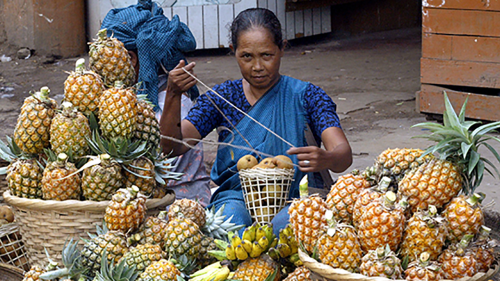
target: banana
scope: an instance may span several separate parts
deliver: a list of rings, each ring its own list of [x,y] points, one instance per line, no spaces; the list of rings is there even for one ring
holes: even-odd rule
[[[201,281],[208,281],[213,280],[220,270],[221,269],[217,269],[213,271],[209,274],[204,275],[204,278],[201,279]]]
[[[266,236],[266,232],[264,230],[262,226],[256,229],[255,241],[256,239],[257,241],[261,239],[262,237]]]
[[[270,247],[276,247],[278,244],[278,238],[274,237],[271,243],[270,242]]]
[[[235,233],[231,239],[231,244],[234,248],[238,247],[241,243],[241,239],[237,233]]]
[[[288,257],[288,260],[293,264],[297,266],[299,266],[303,264],[299,257],[298,253],[294,254]]]
[[[239,260],[246,260],[249,256],[247,252],[243,247],[241,244],[236,247],[235,246],[234,252],[235,250],[236,258]]]
[[[243,232],[242,237],[243,240],[254,241],[255,239],[256,225],[255,223],[245,229]]]
[[[288,238],[289,236],[285,233],[285,229],[281,229],[279,235],[279,243],[282,244],[289,244],[289,240]]]
[[[243,240],[242,239],[241,244],[247,253],[250,253],[252,250],[252,242],[251,242],[247,240]]]
[[[269,247],[268,248],[269,244],[269,241],[268,241],[266,236],[262,236],[258,241],[257,239],[258,244],[264,249],[264,251],[268,249]]]
[[[221,239],[214,239],[214,242],[217,247],[221,250],[225,250],[227,246],[228,245],[230,244],[226,241]]]
[[[273,241],[275,237],[273,230],[273,225],[272,223],[268,223],[264,225],[263,228],[266,234],[268,241]]]
[[[215,257],[218,261],[222,261],[228,259],[227,255],[225,250],[208,250],[207,253],[211,256]]]
[[[214,263],[209,265],[195,272],[188,276],[192,278],[199,276],[204,275],[210,272],[215,269],[220,269],[222,266],[220,262],[216,262]]]
[[[282,230],[287,237],[289,236],[293,236],[293,230],[291,226],[291,224],[287,224],[287,226],[283,229]]]
[[[209,280],[214,281],[222,281],[227,280],[230,272],[230,270],[227,265],[226,265],[217,271],[217,272],[215,276],[211,279]]]
[[[278,244],[276,248],[280,254],[281,257],[284,258],[289,257],[291,253],[291,249],[289,245],[287,244]]]
[[[254,241],[252,244],[252,250],[249,255],[251,258],[255,258],[261,255],[264,251],[264,250],[259,244],[257,241]]]
[[[279,253],[274,247],[270,247],[268,251],[268,255],[274,260],[278,261],[280,258]]]
[[[293,236],[291,240],[290,238],[288,245],[290,246],[292,254],[298,253],[299,244],[298,243]]]
[[[235,248],[232,247],[234,246],[228,245],[225,250],[225,252],[227,259],[231,260],[235,260],[236,259]]]

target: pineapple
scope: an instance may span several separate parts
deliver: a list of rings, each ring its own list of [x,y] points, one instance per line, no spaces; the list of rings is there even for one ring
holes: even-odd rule
[[[6,167],[0,168],[0,174],[7,174],[6,179],[10,191],[13,196],[25,198],[36,199],[42,198],[42,194],[41,185],[43,168],[34,157],[34,156],[23,153],[11,138],[7,136],[7,144],[0,140],[0,157],[11,163]]]
[[[63,102],[61,112],[57,113],[52,120],[50,128],[50,140],[51,148],[56,154],[65,153],[72,156],[76,159],[81,157],[87,155],[90,150],[86,140],[92,136],[88,119],[68,102]]]
[[[81,58],[76,61],[75,71],[71,72],[64,82],[64,101],[72,103],[78,110],[88,116],[92,113],[96,114],[98,109],[98,100],[105,88],[104,84],[100,76],[95,72],[85,69],[85,58]]]
[[[465,235],[458,243],[450,245],[447,249],[444,250],[438,258],[438,262],[440,262],[442,266],[444,273],[444,279],[457,279],[465,277],[471,277],[479,272],[480,264],[478,263],[474,253],[469,249],[469,244],[474,235]]]
[[[185,218],[189,218],[201,228],[205,225],[206,219],[206,214],[205,210],[202,205],[198,202],[187,198],[177,199],[169,206],[168,213],[168,217],[169,219],[177,217],[180,212]]]
[[[312,281],[312,280],[310,276],[311,275],[311,271],[307,268],[304,266],[299,266],[284,279],[282,280],[287,281]]]
[[[360,217],[358,231],[359,240],[363,251],[375,250],[382,245],[388,245],[392,251],[396,251],[402,239],[406,220],[405,216],[404,209],[401,205],[396,203],[396,194],[390,190],[382,197],[368,205],[365,210],[365,213]]]
[[[325,215],[329,225],[327,229],[324,230],[323,234],[319,237],[317,249],[318,257],[322,263],[332,266],[334,268],[338,268],[346,270],[350,272],[357,272],[360,265],[363,254],[355,229],[350,225],[338,223],[333,216],[333,212],[329,209]]]
[[[136,186],[132,186],[131,188],[124,188],[120,189],[114,194],[105,211],[104,220],[110,230],[115,230],[120,231],[126,234],[133,232],[138,229],[145,219],[147,209],[146,208],[146,197],[140,193]]]
[[[378,183],[378,184],[372,187],[361,190],[358,195],[354,204],[352,216],[352,221],[354,226],[358,228],[360,218],[365,211],[366,206],[370,203],[382,197],[388,190],[391,181],[389,177],[383,177]]]
[[[165,244],[167,223],[166,219],[166,211],[162,211],[156,216],[150,216],[146,218],[144,223],[140,227],[137,232],[132,235],[129,239],[130,244],[148,244],[159,245],[163,248]]]
[[[102,155],[90,157],[92,160],[86,164],[87,166],[83,171],[82,178],[82,190],[83,196],[86,200],[99,201],[111,200],[113,194],[119,189],[123,187],[123,178],[121,172],[121,166],[107,154],[100,154]]]
[[[324,215],[328,209],[328,205],[321,197],[314,195],[309,196],[308,191],[308,183],[307,176],[304,176],[300,183],[300,199],[294,199],[289,208],[288,213],[290,216],[290,221],[295,237],[298,242],[303,244],[305,249],[308,253],[312,253],[317,242],[322,229],[324,229],[328,225]]]
[[[25,272],[22,281],[40,281],[40,275],[46,272],[46,270],[41,268],[40,266],[34,265],[36,266],[32,266],[29,271]]]
[[[105,257],[112,265],[119,261],[128,250],[127,238],[124,234],[118,231],[114,231],[98,228],[97,231],[97,235],[89,234],[91,240],[86,240],[81,252],[82,260],[82,265],[88,268],[87,275],[94,276],[100,271],[102,261],[102,257]]]
[[[57,159],[53,159],[56,157],[50,153],[49,158],[52,161],[48,163],[44,170],[41,185],[43,199],[48,200],[55,200],[60,201],[72,199],[79,200],[81,195],[81,179],[77,169],[74,164],[68,161],[68,155],[61,153],[57,155]]]
[[[371,186],[370,182],[361,175],[359,175],[359,171],[355,170],[353,173],[340,176],[336,182],[331,188],[326,198],[326,203],[328,204],[328,208],[334,212],[335,218],[337,220],[348,224],[352,224],[352,218],[353,208],[358,195],[362,190],[370,187]]]
[[[153,161],[145,156],[140,157],[132,160],[127,164],[123,166],[123,172],[125,187],[137,186],[142,194],[146,196],[151,196],[156,185],[155,170],[155,165]]]
[[[388,148],[381,153],[377,158],[375,164],[376,172],[379,178],[385,176],[389,176],[392,182],[396,183],[400,181],[403,177],[405,173],[412,169],[417,167],[431,159],[433,155],[426,155],[421,157],[425,151],[418,149],[404,148],[402,149],[398,148],[392,149]]]
[[[127,139],[132,137],[136,129],[137,115],[137,97],[134,89],[125,87],[123,83],[116,81],[114,86],[105,90],[98,100],[98,110],[99,127],[104,137],[110,139],[123,138]]]
[[[448,231],[446,220],[437,213],[437,209],[431,205],[428,210],[421,210],[414,213],[412,217],[408,220],[400,247],[400,256],[407,257],[410,262],[417,261],[420,255],[425,252],[427,253],[431,260],[436,260],[443,249]]]
[[[209,236],[203,235],[202,239],[200,243],[200,249],[197,258],[198,265],[201,267],[204,267],[216,262],[217,262],[217,259],[208,253],[208,251],[216,250],[220,250],[219,249],[215,243],[213,238]]]
[[[466,234],[476,235],[484,223],[484,215],[480,204],[483,198],[483,194],[475,193],[470,196],[461,195],[454,198],[447,204],[442,212],[443,217],[445,217],[448,223],[449,232],[448,239],[453,243],[457,243]]]
[[[177,268],[171,261],[165,259],[161,259],[161,260],[154,262],[146,268],[144,272],[140,274],[140,275],[137,281],[148,281],[152,280],[159,281],[177,281],[180,276],[181,276],[181,272]]]
[[[180,256],[185,255],[189,258],[195,258],[198,256],[200,249],[200,243],[203,238],[203,236],[198,225],[188,218],[184,218],[180,213],[177,217],[169,219],[166,230],[166,239],[164,249],[170,256]]]
[[[54,117],[57,104],[55,100],[49,98],[50,91],[48,87],[42,87],[40,91],[33,94],[29,97],[25,99],[21,108],[21,112],[18,118],[13,137],[15,143],[23,152],[31,154],[38,154],[43,152],[44,148],[48,148],[50,144],[49,142],[50,136],[49,131],[53,116]]]
[[[427,252],[420,253],[419,259],[409,263],[407,268],[405,271],[406,280],[417,281],[438,281],[444,279],[444,273],[441,267],[441,264],[437,262],[432,260]]]
[[[130,56],[127,49],[124,46],[122,42],[115,38],[107,36],[107,29],[102,29],[97,32],[97,37],[89,48],[89,64],[91,69],[102,77],[106,85],[109,87],[113,85],[115,81],[123,81],[124,84],[131,87],[135,81],[135,70],[132,64]]]
[[[486,165],[493,165],[479,154],[479,149],[482,144],[500,161],[500,155],[486,141],[494,138],[485,134],[500,128],[500,121],[480,126],[479,122],[465,121],[466,99],[458,116],[455,112],[445,91],[444,96],[445,110],[443,116],[443,125],[429,122],[413,125],[430,130],[431,134],[420,136],[436,142],[437,144],[428,148],[424,154],[437,152],[440,158],[421,165],[416,172],[406,174],[399,184],[401,194],[409,197],[408,201],[414,211],[419,207],[423,209],[430,204],[440,208],[446,204],[462,190],[465,195],[472,194],[482,181],[484,170],[490,173],[494,170],[498,174],[496,168],[488,169]],[[473,126],[477,126],[474,130],[470,130]]]
[[[121,259],[121,260],[125,260],[126,264],[130,267],[135,267],[136,271],[142,272],[151,264],[156,261],[162,260],[164,254],[161,247],[162,246],[147,244],[148,243],[129,248],[128,252],[125,253]]]
[[[148,143],[148,147],[155,148],[159,147],[160,139],[160,130],[158,120],[156,119],[155,112],[153,109],[153,104],[147,100],[147,95],[137,95],[138,101],[137,105],[138,109],[138,113],[136,126],[136,130],[134,133],[134,138]]]
[[[402,274],[403,270],[400,259],[396,255],[393,251],[392,252],[387,244],[384,248],[383,246],[377,248],[374,250],[369,250],[368,253],[363,256],[361,265],[360,266],[360,273],[366,276],[371,277],[384,277],[390,279],[402,279]]]
[[[495,248],[496,247],[500,246],[497,240],[490,238],[491,228],[483,225],[481,228],[476,240],[473,241],[471,245],[471,252],[475,253],[476,259],[479,264],[479,272],[487,272],[491,266],[494,262],[496,257]]]
[[[276,276],[273,280],[275,281],[280,280],[279,265],[272,259],[267,254],[263,254],[256,258],[250,258],[245,260],[239,264],[234,273],[234,276],[230,279],[245,281],[263,281],[274,273],[276,272]]]

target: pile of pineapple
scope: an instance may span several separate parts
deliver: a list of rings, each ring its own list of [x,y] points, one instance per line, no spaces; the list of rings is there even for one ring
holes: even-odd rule
[[[50,88],[44,87],[25,99],[12,136],[7,136],[7,143],[0,142],[0,157],[10,162],[10,166],[1,168],[0,173],[6,173],[7,180],[11,195],[24,198],[52,200],[88,200],[99,201],[110,200],[113,194],[121,188],[137,186],[142,194],[154,198],[162,198],[166,192],[165,181],[169,179],[178,179],[180,174],[171,172],[173,159],[162,154],[159,147],[160,137],[159,125],[152,105],[143,95],[137,94],[137,85],[133,85],[135,78],[135,71],[129,55],[122,42],[112,37],[107,37],[105,29],[98,32],[98,37],[90,46],[90,71],[86,67],[84,58],[78,60],[74,71],[70,72],[64,83],[64,99],[60,105],[50,97]]]

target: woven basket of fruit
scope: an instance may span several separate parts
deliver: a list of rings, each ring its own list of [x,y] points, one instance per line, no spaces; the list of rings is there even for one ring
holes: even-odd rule
[[[0,262],[6,263],[17,267],[23,270],[29,270],[29,266],[28,261],[26,250],[22,241],[21,236],[17,222],[12,222],[0,226]]]
[[[86,200],[86,201],[71,200],[59,201],[52,200],[30,199],[12,196],[8,190],[3,195],[7,204],[12,206],[17,220],[19,224],[22,240],[26,248],[30,264],[43,266],[47,260],[45,248],[53,260],[58,261],[63,248],[64,241],[71,237],[78,241],[81,238],[88,238],[88,233],[96,233],[96,225],[102,225],[105,218],[105,213],[111,201],[102,201],[98,202]],[[175,200],[175,196],[174,192],[170,192],[160,199],[146,199],[147,215],[155,215],[162,211]]]
[[[6,174],[0,174],[0,203],[3,202],[3,195],[2,197],[3,192],[7,191],[8,189]],[[9,165],[9,162],[6,161],[0,158],[0,167],[4,167]]]
[[[254,220],[260,223],[270,222],[274,217],[286,204],[294,173],[294,169],[264,168],[256,168],[240,170],[239,174],[246,206]]]
[[[23,270],[11,265],[4,263],[0,263],[0,281],[19,281],[23,280]]]

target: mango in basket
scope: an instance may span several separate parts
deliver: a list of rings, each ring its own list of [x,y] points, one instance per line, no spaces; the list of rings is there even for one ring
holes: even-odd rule
[[[249,203],[250,206],[260,207],[262,202],[262,197],[260,193],[260,192],[253,191],[249,193],[247,193],[247,198],[246,198]]]
[[[264,159],[252,168],[272,169],[277,167],[277,160],[272,157],[268,157]]]
[[[249,169],[253,167],[258,164],[258,161],[255,156],[249,154],[240,158],[237,163],[237,170],[239,171],[245,169]]]
[[[293,169],[293,163],[291,159],[288,156],[284,155],[278,155],[273,158],[275,159],[277,164],[277,168],[284,169]]]
[[[14,214],[10,207],[6,205],[2,205],[1,207],[0,205],[0,220],[4,220],[8,222],[9,223],[14,221]]]

